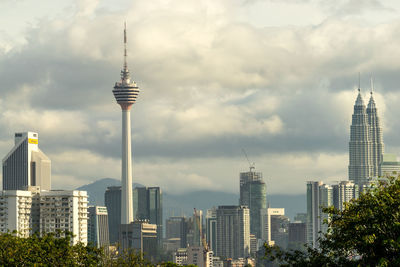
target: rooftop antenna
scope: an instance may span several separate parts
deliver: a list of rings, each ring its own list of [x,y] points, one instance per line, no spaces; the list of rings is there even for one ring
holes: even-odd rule
[[[124,27],[124,70],[127,70],[127,44],[126,29],[126,22],[125,20]]]
[[[255,163],[254,162],[252,163],[250,162],[247,154],[245,150],[242,148],[242,152],[243,152],[249,164],[250,171],[254,171],[255,167]]]
[[[358,79],[359,77],[358,82],[358,92],[360,92],[360,71],[358,77],[359,75]]]
[[[370,94],[372,95],[374,90],[374,86],[372,74],[370,79],[371,83],[371,90]]]

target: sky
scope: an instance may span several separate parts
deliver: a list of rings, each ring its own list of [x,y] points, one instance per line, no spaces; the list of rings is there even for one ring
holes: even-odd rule
[[[349,134],[353,106],[357,95],[358,73],[361,73],[361,92],[367,102],[370,90],[370,76],[374,78],[374,95],[382,123],[386,153],[400,152],[400,122],[397,117],[400,112],[400,5],[399,1],[359,0],[140,0],[135,1],[67,0],[0,0],[0,155],[5,156],[13,146],[14,132],[33,131],[39,132],[39,146],[52,160],[52,188],[71,189],[107,177],[120,179],[121,135],[121,110],[114,100],[112,89],[119,76],[123,60],[123,24],[127,21],[128,43],[128,66],[135,81],[142,90],[132,111],[133,181],[144,185],[161,187],[165,192],[176,193],[204,190],[239,192],[239,173],[250,169],[242,150],[246,151],[251,164],[263,173],[269,194],[304,194],[308,180],[322,180],[328,182],[347,179]]]

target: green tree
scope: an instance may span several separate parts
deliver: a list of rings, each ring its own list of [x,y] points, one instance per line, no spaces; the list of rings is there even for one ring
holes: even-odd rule
[[[319,240],[320,246],[319,250],[308,247],[306,252],[298,251],[284,251],[277,247],[271,247],[265,245],[267,258],[271,260],[276,260],[280,262],[281,266],[400,266],[400,178],[389,178],[387,181],[381,182],[366,192],[362,193],[358,199],[355,199],[347,203],[343,211],[337,210],[333,206],[323,210],[331,215],[331,220],[328,224],[329,228],[328,232]]]
[[[72,233],[66,233],[64,237],[56,237],[57,234],[53,233],[48,233],[41,237],[40,238],[37,234],[27,238],[21,238],[16,235],[16,232],[0,234],[0,262],[1,266],[97,266],[100,264],[103,254],[101,250],[91,246],[86,246],[80,243],[71,246]]]

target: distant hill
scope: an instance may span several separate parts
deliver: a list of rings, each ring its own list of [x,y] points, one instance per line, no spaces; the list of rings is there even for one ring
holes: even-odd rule
[[[206,210],[219,205],[238,205],[239,198],[239,194],[216,191],[202,190],[176,195],[163,191],[163,213],[164,219],[173,216],[178,216],[183,215],[190,216],[193,212],[193,208],[203,210],[205,216]],[[270,208],[285,208],[286,215],[292,220],[297,213],[306,212],[306,195],[268,195],[267,197]],[[119,186],[121,181],[110,178],[102,178],[90,184],[79,187],[77,190],[83,190],[88,192],[89,198],[89,205],[104,205],[104,193],[108,186]],[[134,183],[134,187],[139,187],[144,185]]]

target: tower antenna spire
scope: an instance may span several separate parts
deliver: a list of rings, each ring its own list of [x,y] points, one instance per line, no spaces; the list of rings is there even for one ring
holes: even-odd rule
[[[124,69],[126,72],[127,68],[127,44],[126,29],[126,22],[125,20],[124,27]]]
[[[371,85],[371,90],[370,94],[372,95],[374,90],[374,86],[372,74],[370,79]]]
[[[358,80],[358,92],[360,92],[360,73],[359,71]]]

